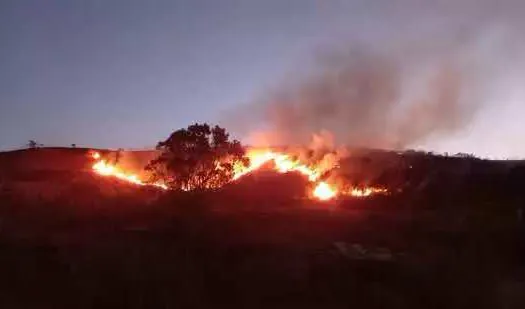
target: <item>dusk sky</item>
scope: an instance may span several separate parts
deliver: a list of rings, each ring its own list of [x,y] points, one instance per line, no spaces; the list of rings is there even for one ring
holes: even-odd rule
[[[151,147],[174,130],[194,122],[219,122],[241,139],[251,133],[238,129],[227,113],[264,98],[265,94],[304,70],[320,52],[364,42],[377,48],[389,48],[394,43],[413,42],[425,37],[425,42],[466,32],[474,37],[468,50],[482,69],[475,68],[484,82],[481,107],[463,127],[445,136],[430,137],[411,146],[437,151],[472,152],[479,156],[525,158],[525,61],[524,6],[518,1],[420,1],[412,0],[390,1],[236,0],[189,0],[183,1],[89,0],[1,0],[0,8],[0,150],[22,148],[30,138],[49,146],[67,146],[73,143],[89,147]]]

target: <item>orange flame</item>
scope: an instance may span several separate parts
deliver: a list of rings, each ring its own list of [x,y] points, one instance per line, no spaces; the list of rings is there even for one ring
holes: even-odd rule
[[[337,191],[331,188],[328,184],[324,182],[320,182],[315,188],[313,192],[313,196],[323,201],[331,199],[337,195]]]
[[[365,197],[369,196],[373,194],[383,194],[387,193],[387,190],[382,188],[367,187],[365,188],[352,188],[349,192],[350,195],[356,197]]]
[[[362,188],[364,189],[355,188],[345,191],[337,190],[334,186],[322,181],[318,181],[321,175],[320,171],[301,163],[297,160],[292,159],[289,155],[270,151],[250,150],[246,154],[250,162],[248,166],[234,165],[234,173],[233,180],[236,180],[260,168],[267,163],[273,161],[275,170],[280,173],[297,172],[307,177],[309,181],[316,184],[311,195],[317,199],[324,201],[332,199],[336,197],[340,194],[344,194],[359,197],[366,197],[378,193],[386,193],[386,189],[381,189],[370,187]],[[161,182],[151,183],[144,182],[135,174],[126,173],[116,166],[109,163],[97,152],[93,152],[92,157],[96,162],[92,167],[95,173],[104,176],[111,176],[141,186],[154,186],[165,190],[169,189],[167,185]]]
[[[275,164],[275,170],[280,173],[297,172],[307,177],[310,182],[316,182],[320,176],[320,173],[313,168],[311,168],[306,165],[300,163],[299,161],[291,159],[289,155],[270,151],[263,151],[251,150],[246,154],[250,161],[250,165],[247,167],[238,167],[233,178],[235,180],[251,172],[260,168],[265,164],[271,161]],[[320,200],[329,200],[337,195],[337,191],[324,182],[320,182],[316,186],[313,192],[313,196]]]
[[[146,183],[140,180],[136,174],[128,174],[122,171],[116,166],[108,163],[106,160],[102,159],[100,153],[96,152],[92,152],[92,158],[98,160],[91,168],[98,174],[104,176],[112,176],[121,180],[129,182],[137,185],[144,186],[148,185],[158,187],[167,190],[168,188],[166,185],[160,182],[152,183]]]
[[[238,166],[234,172],[234,176],[233,179],[235,180],[262,167],[265,164],[271,161],[275,164],[276,170],[281,173],[294,172],[298,172],[308,177],[309,180],[313,182],[319,178],[319,173],[296,160],[292,160],[289,155],[268,151],[251,150],[247,152],[246,156],[249,158],[250,164],[248,167]]]

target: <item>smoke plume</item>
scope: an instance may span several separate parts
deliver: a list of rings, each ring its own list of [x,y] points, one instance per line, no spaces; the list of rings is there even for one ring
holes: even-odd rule
[[[293,85],[276,91],[256,106],[262,119],[269,127],[252,140],[256,143],[266,143],[270,142],[291,145],[314,143],[313,148],[332,147],[337,144],[364,147],[398,149],[405,148],[423,140],[432,135],[449,134],[466,126],[480,107],[479,97],[483,88],[470,66],[467,50],[457,49],[440,57],[429,57],[418,55],[412,59],[396,54],[379,53],[371,50],[357,51],[331,56],[322,60],[312,74]],[[406,57],[414,57],[413,51]],[[323,139],[317,134],[324,132]]]
[[[370,148],[401,149],[416,147],[434,139],[442,139],[465,130],[490,97],[506,62],[510,62],[507,50],[512,50],[513,27],[492,25],[466,27],[456,31],[452,28],[439,35],[420,35],[398,41],[378,44],[372,43],[348,43],[349,47],[329,49],[314,60],[313,65],[305,65],[302,72],[294,75],[288,74],[289,78],[243,109],[239,108],[235,113],[234,130],[248,133],[248,143],[252,145],[294,145],[335,148],[339,145]],[[244,119],[244,126],[239,129],[239,119]]]

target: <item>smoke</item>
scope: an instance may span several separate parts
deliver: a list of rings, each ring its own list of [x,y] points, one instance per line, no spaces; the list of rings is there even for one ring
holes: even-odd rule
[[[517,50],[524,50],[516,44],[517,19],[509,19],[505,22],[487,21],[490,10],[479,9],[470,2],[463,1],[463,7],[447,6],[448,19],[421,14],[405,23],[398,22],[410,13],[391,18],[401,25],[367,40],[340,41],[337,47],[327,48],[315,57],[313,64],[299,65],[302,71],[289,75],[287,79],[247,106],[234,112],[234,131],[249,132],[248,143],[257,146],[280,145],[300,145],[309,149],[328,148],[337,149],[339,145],[370,148],[399,149],[417,147],[431,140],[448,138],[467,129],[491,96],[504,67],[516,60]],[[493,16],[506,17],[506,11],[501,10]],[[470,11],[473,15],[466,16],[459,11]],[[239,129],[239,119],[243,119],[243,123]]]
[[[423,55],[419,55],[412,49],[405,59],[401,53],[378,52],[373,50],[356,50],[323,58],[313,72],[293,85],[279,89],[256,105],[257,113],[269,127],[252,140],[256,143],[268,143],[292,145],[313,143],[309,147],[333,147],[338,144],[361,147],[401,149],[422,141],[432,135],[444,135],[453,133],[465,127],[472,119],[481,106],[484,87],[479,78],[475,77],[476,70],[469,70],[472,65],[468,50],[455,47],[454,51],[449,51],[440,57]]]
[[[338,166],[340,159],[349,156],[349,150],[343,146],[336,146],[334,142],[333,135],[328,131],[324,130],[320,132],[312,134],[310,142],[305,145],[296,145],[287,147],[286,152],[295,155],[299,161],[312,165],[315,165],[317,171],[322,174],[331,170]]]

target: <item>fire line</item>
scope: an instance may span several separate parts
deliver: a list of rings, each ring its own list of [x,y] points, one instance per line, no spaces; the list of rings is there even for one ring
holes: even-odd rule
[[[323,201],[331,200],[341,194],[357,197],[366,197],[378,193],[386,193],[386,189],[367,187],[362,189],[354,188],[348,191],[343,191],[339,190],[333,185],[319,179],[321,175],[320,171],[301,163],[297,160],[292,159],[289,155],[270,151],[260,151],[253,150],[246,152],[250,162],[248,166],[235,165],[234,170],[233,182],[248,174],[257,170],[267,163],[273,161],[276,172],[280,173],[297,172],[305,176],[308,180],[314,184],[314,188],[312,192],[312,196],[317,199]],[[169,189],[167,185],[161,182],[150,183],[142,181],[138,175],[127,172],[103,159],[99,152],[92,152],[91,156],[95,161],[92,168],[95,173],[102,176],[110,176],[140,186],[153,186],[165,190]]]

